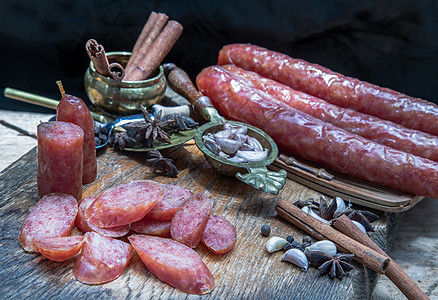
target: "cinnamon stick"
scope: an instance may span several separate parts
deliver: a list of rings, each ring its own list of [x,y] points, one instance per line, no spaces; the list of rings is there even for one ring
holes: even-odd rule
[[[329,225],[325,224],[306,213],[291,203],[285,200],[280,200],[276,208],[279,216],[287,220],[308,233],[318,239],[325,239],[330,240],[336,244],[339,251],[350,253],[355,255],[354,259],[366,266],[379,273],[384,274],[389,265],[390,259],[374,250],[358,242],[333,228]]]
[[[124,77],[125,73],[123,66],[118,63],[114,62],[114,63],[109,64],[108,69],[111,78],[112,78],[115,80],[121,81]]]
[[[97,41],[93,39],[89,39],[86,43],[86,49],[87,53],[95,68],[98,73],[104,76],[109,76],[109,63],[104,49],[102,45],[98,44],[98,42]]]
[[[130,80],[132,74],[135,70],[135,68],[147,54],[151,47],[154,42],[166,24],[168,20],[168,16],[164,13],[160,13],[152,12],[149,17],[140,34],[136,42],[132,51],[132,55],[128,61],[125,72],[128,79],[125,80]]]
[[[138,62],[140,63],[134,65],[135,69],[131,72],[126,74],[124,79],[130,81],[135,81],[147,79],[151,75],[154,70],[158,68],[162,61],[169,52],[180,36],[182,34],[183,28],[181,24],[177,22],[172,20],[167,23],[167,24],[153,43],[146,55]]]
[[[341,215],[332,225],[341,232],[359,242],[365,245],[379,253],[390,259],[390,262],[385,274],[400,290],[408,299],[429,299],[427,296],[418,286],[402,269],[399,265],[395,262],[366,234],[357,227],[353,223],[346,215]]]

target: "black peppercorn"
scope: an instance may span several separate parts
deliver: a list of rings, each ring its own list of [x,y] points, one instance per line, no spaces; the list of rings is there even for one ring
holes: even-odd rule
[[[291,243],[293,248],[301,249],[302,248],[302,244],[298,241],[296,240]]]
[[[295,240],[293,236],[287,236],[286,240],[290,243],[291,243]]]
[[[302,248],[306,249],[304,248],[311,246],[311,243],[307,242],[303,242],[302,244]]]
[[[270,226],[268,225],[263,225],[261,228],[261,234],[264,236],[269,236],[271,231]]]
[[[310,243],[310,245],[313,241],[311,237],[309,236],[304,236],[302,240],[303,243]]]
[[[289,243],[286,243],[283,249],[285,251],[289,250],[293,248],[294,248],[291,242],[287,242]]]

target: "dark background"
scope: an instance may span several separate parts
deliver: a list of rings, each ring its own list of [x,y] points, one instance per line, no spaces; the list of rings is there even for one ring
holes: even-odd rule
[[[253,43],[325,66],[335,71],[438,103],[438,0],[386,0],[352,1],[348,0],[276,1],[182,1],[145,1],[125,0],[111,1],[69,0],[61,1],[1,0],[0,5],[0,88],[11,87],[57,99],[61,98],[55,80],[62,80],[67,93],[79,96],[89,103],[84,91],[83,76],[89,62],[85,49],[87,39],[94,38],[105,47],[106,51],[131,50],[143,26],[152,10],[166,13],[171,19],[179,21],[184,27],[184,33],[164,61],[178,64],[194,79],[203,68],[216,63],[218,52],[223,45],[230,43]],[[48,112],[52,110],[5,98],[1,92],[0,109]]]

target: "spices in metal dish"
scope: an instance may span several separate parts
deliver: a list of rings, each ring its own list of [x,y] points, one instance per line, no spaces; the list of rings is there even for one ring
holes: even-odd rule
[[[236,126],[226,122],[223,122],[223,130],[213,133],[208,133],[202,137],[203,142],[207,149],[214,154],[226,159],[231,162],[246,163],[251,162],[260,161],[268,157],[269,150],[263,148],[263,145],[255,138],[247,134],[248,129],[247,126]]]
[[[269,236],[271,231],[271,230],[270,226],[265,224],[265,226],[264,224],[261,228],[261,234],[264,236]]]

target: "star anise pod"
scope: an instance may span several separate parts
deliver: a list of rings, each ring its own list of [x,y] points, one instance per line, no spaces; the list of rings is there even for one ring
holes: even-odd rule
[[[375,221],[379,219],[379,216],[369,211],[361,210],[351,210],[346,212],[346,215],[352,220],[356,221],[360,223],[365,227],[366,231],[374,232],[374,229],[371,224]]]
[[[173,163],[173,160],[163,157],[159,151],[154,149],[151,149],[153,150],[149,150],[146,154],[147,156],[146,163],[147,165],[152,167],[156,173],[162,173],[168,176],[172,177],[176,177],[179,173],[177,169]]]
[[[165,130],[166,127],[175,122],[175,120],[161,121],[162,110],[161,112],[160,110],[153,120],[151,118],[145,107],[141,106],[142,113],[144,118],[146,122],[145,127],[146,131],[145,132],[145,139],[147,147],[152,147],[153,141],[158,140],[162,142],[171,143],[171,139]]]
[[[173,113],[175,114],[170,114],[163,117],[162,120],[164,122],[170,120],[174,120],[174,122],[171,126],[173,130],[173,131],[177,132],[178,131],[186,131],[199,125],[199,123],[195,121],[191,118],[187,116],[184,116],[178,113]]]
[[[307,254],[307,256],[310,264],[317,267],[322,274],[328,274],[331,279],[336,277],[340,279],[345,276],[350,271],[354,268],[351,263],[354,257],[354,254],[348,254],[338,253],[333,257],[321,252],[313,251]]]
[[[332,201],[330,205],[329,206],[322,195],[320,198],[319,211],[319,213],[321,217],[327,220],[332,220],[334,217],[334,213],[335,213],[337,208],[337,204],[336,201]]]
[[[136,140],[134,137],[130,136],[128,132],[120,132],[115,134],[113,139],[112,140],[112,145],[114,148],[119,150],[122,151],[126,148],[134,147],[136,144]]]

